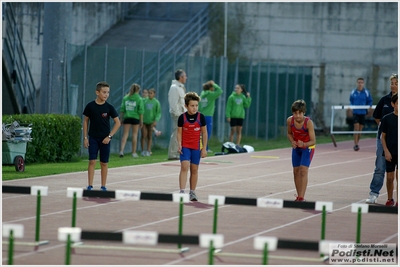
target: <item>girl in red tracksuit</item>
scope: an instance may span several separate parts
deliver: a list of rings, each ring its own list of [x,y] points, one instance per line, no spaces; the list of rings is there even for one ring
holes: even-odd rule
[[[287,136],[292,145],[292,162],[294,177],[294,181],[297,193],[295,201],[305,201],[304,197],[308,181],[308,170],[314,154],[316,141],[314,127],[312,120],[305,116],[306,108],[306,104],[304,100],[297,100],[292,105],[292,116],[288,117],[287,122]]]

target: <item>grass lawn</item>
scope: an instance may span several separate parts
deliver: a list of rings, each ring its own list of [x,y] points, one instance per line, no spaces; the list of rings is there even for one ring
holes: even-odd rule
[[[14,165],[2,165],[2,181],[50,175],[73,172],[87,171],[88,160],[86,156],[83,158],[75,157],[72,162],[54,163],[42,163],[26,164],[24,172],[16,172]],[[167,149],[164,149],[155,147],[152,151],[153,153],[151,157],[141,157],[134,159],[127,153],[124,158],[119,158],[118,154],[111,154],[109,164],[109,168],[154,163],[167,161]],[[254,147],[255,151],[259,151],[283,148],[290,148],[290,144],[285,135],[276,139],[271,139],[267,141],[262,139],[256,139],[249,137],[243,137],[241,144]],[[210,141],[209,148],[214,152],[220,152],[222,145],[217,139],[212,138]],[[332,143],[331,135],[321,135],[317,137],[317,144],[328,143]],[[353,135],[336,135],[335,138],[337,142],[344,141],[353,140]],[[362,138],[368,138],[375,137],[375,135],[362,135]],[[97,162],[96,169],[100,169],[100,164]],[[214,155],[214,153],[210,153],[209,156]]]

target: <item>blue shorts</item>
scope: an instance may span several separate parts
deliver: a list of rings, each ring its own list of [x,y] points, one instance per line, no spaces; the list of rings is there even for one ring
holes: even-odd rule
[[[181,162],[186,160],[190,161],[191,164],[194,164],[199,165],[200,163],[201,154],[201,150],[196,149],[198,150],[187,148],[182,148],[182,154],[180,154],[180,160]]]
[[[100,151],[100,161],[104,163],[108,163],[109,159],[110,151],[110,147],[111,141],[107,144],[102,144],[103,139],[89,137],[89,145],[88,150],[89,156],[89,160],[96,160],[98,156],[98,152]]]
[[[315,148],[309,148],[305,149],[301,148],[293,148],[292,151],[292,166],[295,167],[304,166],[309,167],[311,163],[314,153]]]

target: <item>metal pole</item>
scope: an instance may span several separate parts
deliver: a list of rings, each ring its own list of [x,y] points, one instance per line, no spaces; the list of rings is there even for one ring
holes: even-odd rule
[[[267,241],[264,245],[263,256],[263,263],[261,264],[266,265],[268,264],[268,244]]]
[[[270,94],[270,79],[271,81],[270,72],[270,63],[268,63],[267,72],[267,84],[266,101],[267,101],[265,106],[266,112],[266,122],[265,120],[266,126],[266,140],[269,140],[269,112],[270,108],[269,104]]]
[[[158,62],[157,67],[157,79],[156,88],[157,92],[159,90],[160,82],[160,60],[161,62],[160,55],[160,51],[158,51],[158,55],[157,62]]]
[[[40,222],[41,204],[41,194],[40,190],[38,190],[37,195],[37,202],[36,219],[36,224],[35,241],[38,242],[39,242],[40,236]]]
[[[299,75],[299,66],[296,67],[295,83],[295,88],[294,97],[295,95],[294,99],[296,100],[298,99],[297,97],[298,91]]]
[[[326,206],[324,205],[322,210],[322,214],[321,231],[321,236],[320,240],[325,240],[325,235],[326,219]],[[323,255],[325,254],[320,254],[321,257],[325,256]]]
[[[278,103],[279,99],[279,66],[277,63],[276,74],[276,78],[275,95],[275,131],[275,136],[273,137],[277,138],[278,136],[278,130],[279,126],[278,117],[278,113],[281,111],[277,108],[279,107]]]
[[[260,110],[260,88],[261,70],[261,62],[258,63],[257,87],[257,96],[256,109],[257,111]],[[257,112],[256,115],[256,139],[258,139],[259,127],[259,112]],[[246,128],[248,128],[247,125]]]
[[[84,58],[83,83],[82,100],[82,113],[83,113],[85,106],[85,101],[86,87],[86,83],[87,77],[86,79],[87,71],[87,45],[85,41],[84,50]],[[82,157],[83,151],[83,133],[82,131],[81,142],[81,147],[80,154]],[[83,116],[85,115],[82,115],[82,119],[83,121]]]
[[[142,88],[144,88],[143,85],[144,87],[143,83],[144,75],[144,70],[145,62],[144,64],[145,58],[145,49],[143,49],[142,52],[142,58],[141,73],[141,84],[140,84]]]
[[[28,74],[27,75],[28,71],[28,63],[26,60],[25,64],[24,73],[24,109],[26,108],[27,109],[27,82],[28,76],[27,78]],[[29,112],[27,110],[25,111]],[[24,112],[24,110],[22,111]]]
[[[106,44],[105,51],[105,56],[104,71],[104,81],[107,81],[107,72],[108,56],[108,44]]]
[[[214,249],[213,242],[211,239],[209,249],[209,265],[213,265],[214,263]]]
[[[214,210],[214,215],[213,230],[213,234],[216,234],[217,232],[217,226],[218,210],[218,199],[215,199]]]
[[[284,109],[283,118],[283,122],[285,122],[288,114],[287,108],[288,110],[288,103],[289,87],[289,65],[287,65],[286,68],[286,75],[285,96]]]
[[[66,250],[66,254],[65,265],[70,265],[71,251],[71,238],[70,234],[68,234],[67,239]]]
[[[14,237],[13,230],[10,230],[9,236],[9,240],[8,257],[8,265],[13,265],[13,258],[14,242]]]
[[[228,13],[228,4],[229,3],[225,2],[225,12],[224,21],[225,19],[224,24],[224,56],[226,59],[227,55],[227,27],[228,19],[227,21]]]
[[[182,235],[183,221],[183,197],[180,198],[179,213],[179,222],[178,235],[180,236]],[[180,249],[182,248],[182,244],[180,243],[178,243],[178,248]]]
[[[67,91],[68,93],[67,86],[67,41],[68,40],[64,39],[64,51],[62,65],[63,63],[62,74],[62,99],[63,97],[62,104],[62,113],[63,115],[65,111],[66,112],[68,113],[68,104],[67,106],[68,100],[68,96]]]
[[[126,61],[127,51],[126,47],[124,47],[123,64],[123,71],[121,91],[121,102],[123,98],[124,97],[124,93],[126,80]],[[119,131],[119,135],[121,141],[122,139],[123,131]]]
[[[51,113],[52,95],[52,78],[53,62],[52,58],[49,58],[48,61],[49,66],[48,77],[48,113]]]
[[[356,243],[358,244],[360,243],[361,233],[361,207],[358,208],[357,224],[357,230]]]
[[[72,227],[75,227],[76,225],[76,213],[77,199],[76,192],[74,192],[73,196],[73,200],[72,215]]]

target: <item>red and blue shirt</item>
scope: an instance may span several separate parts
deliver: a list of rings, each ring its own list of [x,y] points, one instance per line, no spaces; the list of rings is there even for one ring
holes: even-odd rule
[[[181,114],[178,120],[178,127],[182,127],[182,147],[198,150],[201,149],[201,127],[206,126],[205,116],[199,112],[195,114],[191,115],[186,112]]]

